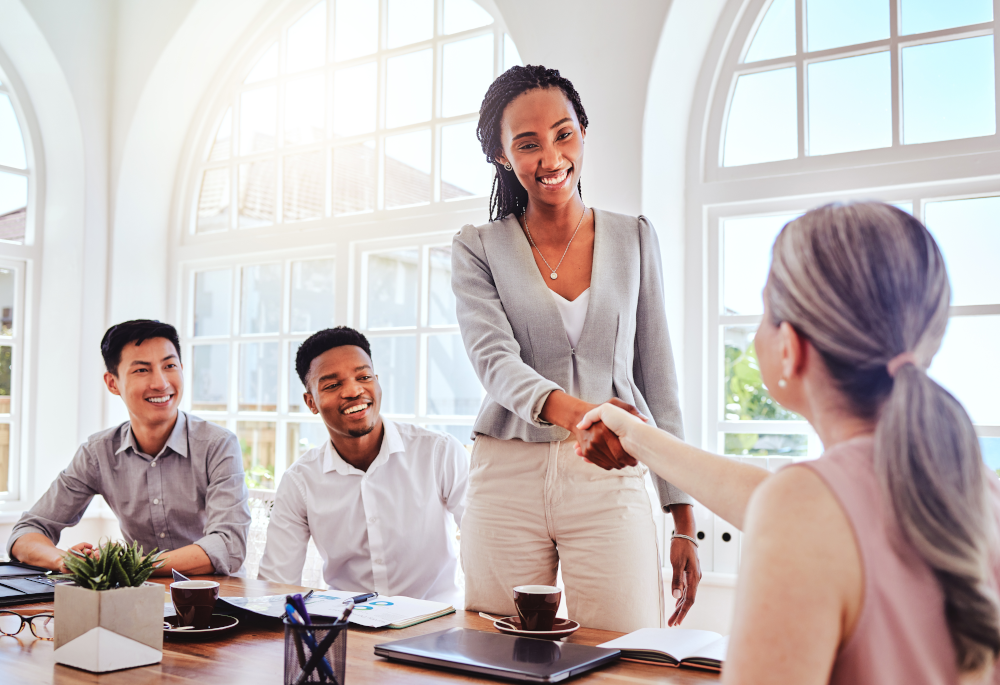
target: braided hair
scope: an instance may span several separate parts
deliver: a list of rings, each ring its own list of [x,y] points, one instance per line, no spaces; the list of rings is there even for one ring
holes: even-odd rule
[[[572,105],[582,128],[587,129],[588,119],[577,91],[571,82],[560,75],[559,71],[538,65],[513,66],[498,77],[490,86],[481,105],[477,134],[487,161],[495,165],[496,171],[490,198],[490,221],[500,219],[512,213],[519,217],[527,209],[528,193],[512,170],[508,170],[495,158],[496,152],[502,148],[501,137],[501,124],[504,111],[508,104],[520,95],[533,89],[560,88]],[[578,183],[578,191],[582,194],[582,184]]]

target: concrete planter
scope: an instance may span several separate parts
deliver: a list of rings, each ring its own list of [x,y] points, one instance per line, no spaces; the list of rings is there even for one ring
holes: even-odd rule
[[[163,631],[164,589],[162,585],[147,582],[143,586],[96,591],[72,585],[59,584],[55,588],[55,620],[54,655],[56,663],[99,673],[158,663],[162,660]]]

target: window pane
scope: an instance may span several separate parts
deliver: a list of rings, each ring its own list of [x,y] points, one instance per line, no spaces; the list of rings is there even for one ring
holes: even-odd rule
[[[473,443],[472,430],[472,425],[428,425],[427,428],[433,430],[449,434],[455,437],[464,445],[471,447]]]
[[[427,415],[476,415],[482,399],[482,387],[467,355],[461,335],[457,334],[428,335]]]
[[[331,327],[335,324],[334,276],[335,261],[331,259],[292,262],[291,270],[291,332],[312,332]]]
[[[417,365],[416,352],[416,337],[412,335],[406,336],[378,337],[370,338],[373,364],[382,390],[381,412],[390,415],[415,415],[416,369]]]
[[[503,61],[503,70],[506,71],[512,67],[518,65],[523,66],[523,63],[515,44],[508,34],[504,33]]]
[[[274,223],[275,211],[275,178],[274,163],[271,159],[239,165],[239,209],[238,222],[239,228],[251,228]]]
[[[20,127],[9,96],[5,93],[0,93],[0,165],[24,169],[26,165],[25,147]]]
[[[379,0],[337,0],[336,4],[334,49],[336,60],[343,60],[370,54],[378,51]]]
[[[952,305],[958,306],[965,305],[1000,304],[1000,281],[996,277],[996,263],[1000,250],[1000,196],[962,200],[926,203],[925,210],[926,225],[933,234],[945,258],[952,289]]]
[[[890,52],[882,52],[860,56],[808,64],[808,154],[819,155],[886,147],[892,145]]]
[[[989,468],[995,471],[1000,475],[1000,438],[996,437],[981,437],[979,439],[981,452],[983,460]]]
[[[247,334],[278,333],[279,329],[281,305],[281,280],[282,268],[280,264],[266,264],[242,267],[241,332]]]
[[[296,355],[300,346],[303,341],[289,341],[289,362],[288,407],[288,412],[303,413],[308,413],[309,409],[304,400],[303,396],[305,389],[298,376],[296,368]]]
[[[1000,387],[1000,366],[995,363],[997,341],[1000,340],[1000,316],[951,317],[940,351],[934,358],[928,373],[955,396],[964,406],[975,423],[991,425],[1000,424],[1000,401],[996,398]]]
[[[16,272],[12,269],[0,269],[0,335],[9,336],[15,333],[13,325],[15,309],[15,284]]]
[[[264,489],[275,489],[275,462],[276,426],[275,422],[253,421],[238,421],[236,433],[240,443],[246,480],[248,487]]]
[[[808,455],[808,436],[803,434],[797,435],[767,434],[751,434],[747,433],[737,434],[725,434],[724,447],[724,454],[728,455],[749,456],[804,457]]]
[[[755,34],[744,61],[748,63],[794,55],[796,51],[795,0],[773,0]]]
[[[231,286],[232,275],[229,269],[196,272],[195,277],[194,320],[194,336],[223,336],[229,333],[230,325]]]
[[[386,106],[386,127],[392,128],[425,121],[431,118],[433,50],[428,49],[387,59]]]
[[[385,138],[385,205],[388,208],[426,203],[431,200],[431,133],[428,129]]]
[[[278,72],[278,44],[276,41],[263,55],[249,73],[244,82],[250,84],[276,77]]]
[[[486,92],[493,80],[494,60],[493,33],[447,44],[443,48],[443,77],[442,116],[447,117],[468,113],[478,112]]]
[[[472,121],[464,123],[445,126],[441,128],[441,199],[445,200],[475,196],[484,196],[489,195],[494,175],[493,165],[489,164],[486,160],[476,135],[477,122]]]
[[[307,451],[314,448],[322,446],[331,439],[324,424],[311,422],[307,423],[289,422],[287,426],[287,439],[288,443],[287,458],[289,464],[299,458]]]
[[[12,372],[12,347],[8,345],[0,346],[0,414],[10,415],[11,411],[11,394]]]
[[[324,151],[319,150],[312,152],[284,157],[283,198],[283,221],[295,221],[315,219],[323,217],[325,205],[325,168]]]
[[[324,115],[324,101],[325,91],[323,74],[319,74],[289,81],[286,86],[284,108],[285,115],[284,124],[284,142],[289,145],[313,142],[324,139],[325,120]]]
[[[10,424],[0,424],[0,492],[8,492],[10,489],[9,484],[10,450]]]
[[[797,127],[796,72],[795,67],[753,74],[743,75],[738,78],[729,115],[725,139],[724,166],[733,166],[796,158],[798,148]]]
[[[433,38],[434,28],[434,0],[388,0],[388,47],[393,48]]]
[[[230,179],[230,173],[228,168],[221,169],[211,169],[204,172],[199,198],[197,213],[196,228],[198,232],[209,232],[229,229]]]
[[[22,176],[5,173],[0,173],[0,240],[23,242],[26,228],[28,178]]]
[[[429,325],[457,325],[456,302],[451,285],[451,246],[442,246],[429,248]]]
[[[991,135],[996,132],[993,40],[993,36],[980,37],[909,47],[902,49],[903,112],[903,143],[910,144]]]
[[[244,93],[241,97],[240,104],[240,153],[244,154],[273,149],[276,135],[276,113],[277,105],[276,88],[272,86]]]
[[[901,0],[900,8],[902,24],[902,34],[906,35],[950,28],[973,24],[993,21],[993,0],[966,0],[946,2],[939,0]]]
[[[193,345],[192,350],[192,411],[225,411],[227,407],[229,376],[229,346],[225,344],[211,344],[207,345]]]
[[[723,328],[724,350],[724,379],[722,393],[724,418],[728,421],[751,420],[803,420],[800,416],[783,408],[771,398],[762,381],[753,342],[757,326],[728,326]]]
[[[240,348],[239,411],[262,411],[273,412],[277,410],[279,345],[276,341],[265,343],[241,343]]]
[[[294,72],[320,66],[325,63],[326,35],[326,2],[320,2],[289,28],[287,36],[286,72]]]
[[[416,248],[367,255],[367,327],[371,329],[393,327],[415,326],[417,321],[417,295],[419,288],[419,252]]]
[[[216,136],[211,143],[207,156],[208,161],[224,160],[229,158],[231,145],[232,133],[232,106],[225,111],[217,130]]]
[[[723,315],[746,315],[763,313],[762,292],[767,280],[771,258],[771,251],[774,241],[784,225],[800,214],[786,214],[773,216],[724,219],[722,236],[723,248]]]
[[[807,51],[812,52],[838,47],[885,39],[890,36],[889,13],[889,3],[883,0],[806,0]]]
[[[493,23],[493,16],[473,0],[444,0],[444,34],[450,34],[473,29]]]
[[[378,77],[376,62],[371,62],[357,66],[338,70],[335,75],[333,109],[333,131],[335,136],[350,136],[374,131],[376,126]]]
[[[333,151],[333,215],[340,215],[375,210],[377,187],[377,161],[374,141],[367,141],[359,144],[337,147]]]

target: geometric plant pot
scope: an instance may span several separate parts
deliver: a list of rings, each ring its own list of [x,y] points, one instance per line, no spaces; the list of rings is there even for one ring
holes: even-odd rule
[[[66,584],[56,584],[55,589],[55,616],[54,655],[56,663],[98,673],[158,663],[162,660],[164,589],[162,585],[146,582],[143,586],[97,591]]]

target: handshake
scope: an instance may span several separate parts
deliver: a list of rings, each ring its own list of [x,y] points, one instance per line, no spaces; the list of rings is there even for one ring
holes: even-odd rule
[[[600,405],[587,405],[586,413],[580,420],[569,427],[577,442],[576,453],[586,460],[606,470],[614,470],[637,465],[637,460],[627,453],[621,443],[619,436],[601,420],[589,418],[593,409]],[[636,407],[613,397],[608,403],[624,410],[645,422],[647,420]]]

